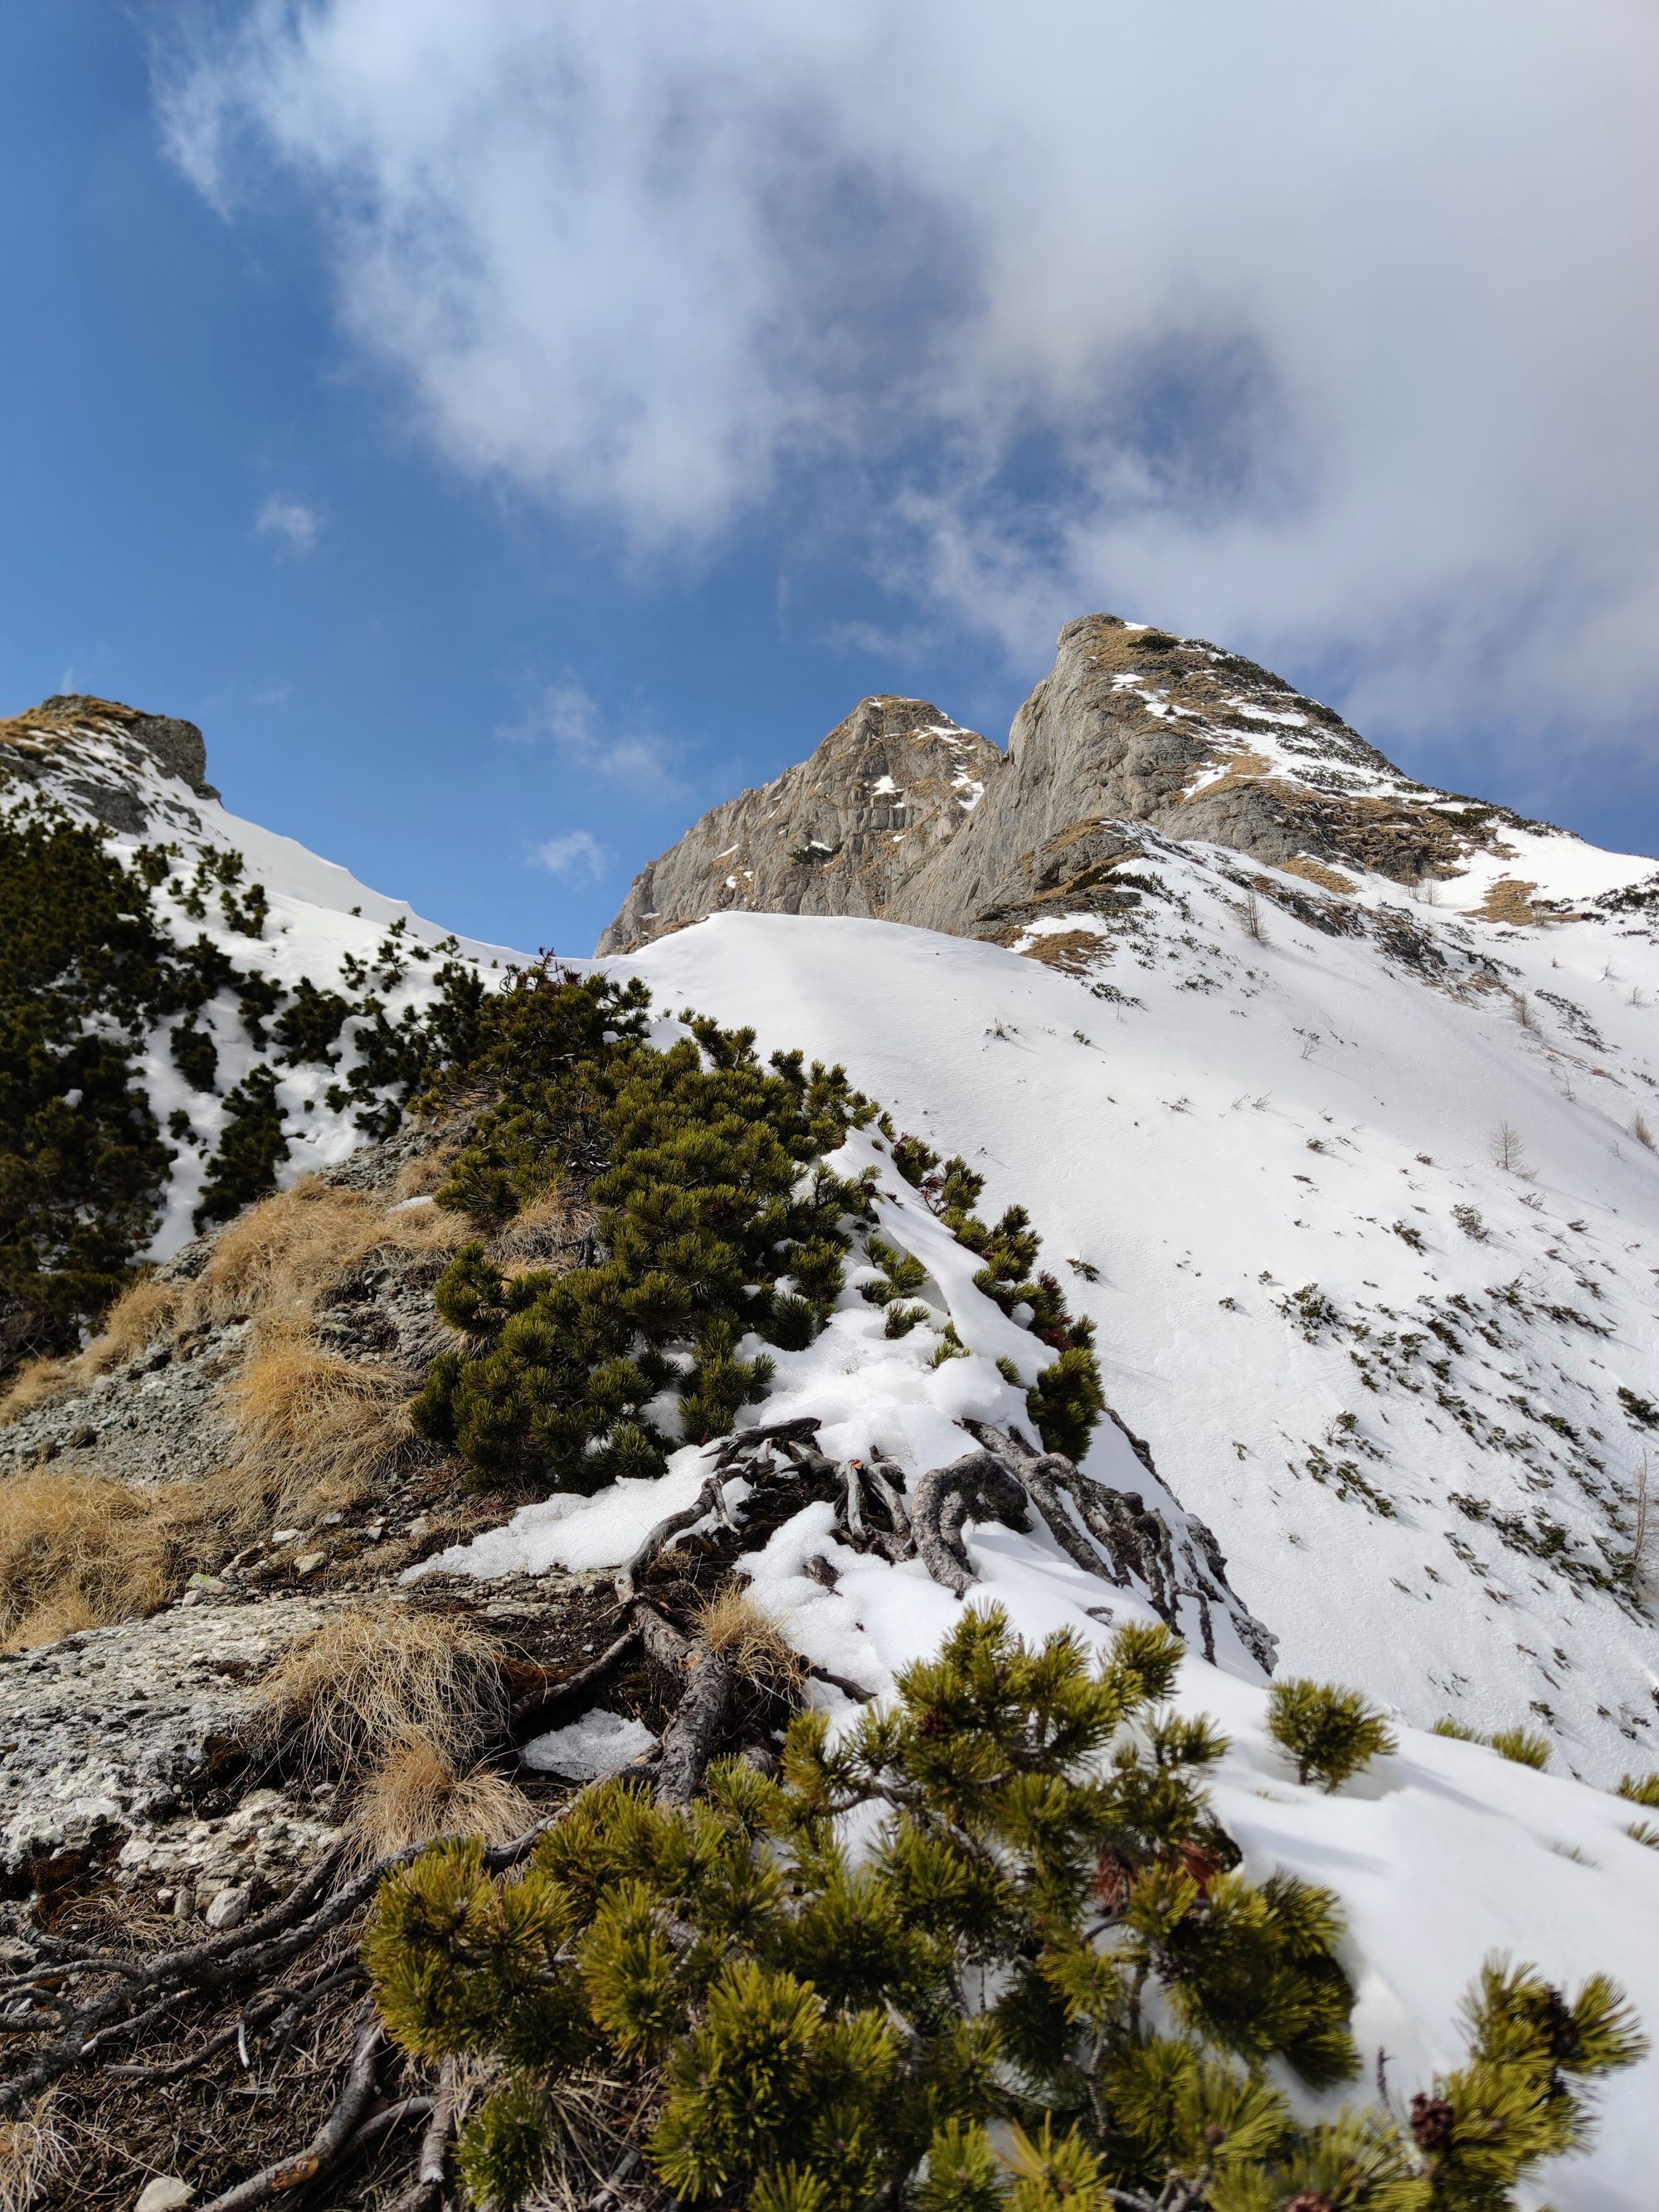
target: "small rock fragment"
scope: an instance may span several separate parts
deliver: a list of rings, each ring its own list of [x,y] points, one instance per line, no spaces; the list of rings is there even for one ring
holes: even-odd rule
[[[208,1906],[204,1917],[207,1927],[216,1931],[235,1928],[247,1917],[251,1900],[248,1890],[240,1886],[220,1890]]]
[[[177,2176],[162,2176],[149,2181],[136,2200],[133,2212],[179,2212],[195,2198],[198,2193],[194,2185]]]
[[[293,1563],[295,1573],[303,1577],[315,1572],[326,1565],[328,1558],[327,1552],[319,1550],[303,1553],[295,1558]]]

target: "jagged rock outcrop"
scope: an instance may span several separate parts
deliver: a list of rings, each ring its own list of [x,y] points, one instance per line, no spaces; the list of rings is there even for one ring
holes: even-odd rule
[[[1328,708],[1253,663],[1207,642],[1096,614],[1062,630],[1054,668],[1018,710],[1006,752],[956,727],[928,703],[888,698],[865,701],[807,761],[763,789],[711,811],[674,848],[643,870],[599,951],[620,952],[725,908],[868,915],[958,933],[997,935],[1029,910],[1099,893],[1113,867],[1134,854],[1137,823],[1182,841],[1209,840],[1341,890],[1344,865],[1409,882],[1455,872],[1463,855],[1518,817],[1413,782]],[[939,746],[952,763],[952,779],[939,784]]]
[[[866,699],[826,737],[810,757],[777,779],[711,810],[671,851],[643,869],[599,946],[600,952],[627,951],[672,929],[729,908],[878,918],[890,915],[906,886],[931,854],[951,843],[1004,761],[999,748],[922,701],[880,696]]]
[[[0,769],[81,800],[95,817],[124,836],[146,835],[161,794],[148,790],[157,775],[183,782],[200,799],[216,801],[221,793],[206,780],[206,747],[199,727],[181,719],[150,714],[126,705],[87,695],[53,695],[36,708],[0,721]]]

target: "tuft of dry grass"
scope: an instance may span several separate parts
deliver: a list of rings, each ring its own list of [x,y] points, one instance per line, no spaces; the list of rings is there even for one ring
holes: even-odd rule
[[[398,1170],[393,1187],[398,1202],[433,1194],[445,1180],[460,1148],[454,1141],[446,1140],[404,1160]]]
[[[168,1597],[176,1570],[174,1531],[161,1495],[100,1475],[40,1468],[0,1483],[0,1649],[16,1650],[57,1640],[76,1629],[103,1625],[152,1612]]]
[[[1273,864],[1283,872],[1297,876],[1339,896],[1352,896],[1358,886],[1351,878],[1306,854],[1299,854]],[[1434,879],[1431,878],[1424,880],[1431,883]]]
[[[337,1188],[313,1175],[246,1212],[222,1231],[201,1273],[192,1280],[167,1281],[153,1275],[138,1279],[112,1307],[99,1336],[75,1357],[28,1362],[0,1399],[0,1427],[53,1396],[80,1387],[166,1338],[176,1339],[194,1328],[251,1317],[264,1334],[289,1334],[307,1326],[325,1292],[377,1250],[441,1251],[455,1248],[471,1231],[467,1222],[434,1206],[399,1211],[381,1194]]]
[[[203,1506],[246,1528],[262,1525],[273,1515],[283,1519],[310,1519],[326,1510],[342,1510],[363,1495],[376,1472],[412,1435],[406,1410],[410,1379],[398,1368],[345,1358],[320,1348],[299,1332],[277,1333],[254,1350],[226,1389],[222,1401],[234,1437],[230,1458],[220,1474],[203,1486]]]
[[[789,1642],[780,1623],[761,1607],[746,1587],[729,1582],[704,1602],[696,1620],[699,1639],[721,1656],[736,1674],[763,1689],[783,1695],[799,1686],[805,1671],[803,1660]]]
[[[76,1358],[41,1355],[23,1362],[3,1393],[0,1393],[0,1427],[9,1424],[37,1406],[73,1387],[78,1379]]]
[[[314,1175],[236,1217],[222,1232],[202,1273],[191,1285],[183,1325],[219,1322],[244,1315],[279,1330],[308,1321],[323,1293],[378,1249],[439,1250],[460,1243],[469,1232],[467,1224],[435,1206],[398,1211],[377,1194],[329,1186]]]
[[[1633,1117],[1631,1133],[1638,1143],[1649,1151],[1659,1150],[1653,1130],[1643,1114],[1638,1109]]]
[[[67,2161],[66,2146],[52,2113],[56,2091],[48,2091],[22,2114],[0,2122],[0,2212],[28,2212],[41,2201],[42,2188],[60,2173]]]
[[[442,1835],[477,1835],[488,1843],[504,1843],[527,1832],[537,1819],[536,1808],[511,1780],[485,1766],[462,1772],[451,1754],[418,1730],[410,1729],[396,1739],[364,1778],[349,1823],[362,1857],[369,1862]]]
[[[1532,896],[1540,887],[1535,882],[1504,877],[1490,884],[1480,907],[1469,910],[1473,919],[1518,927],[1534,926],[1541,918],[1532,904]]]
[[[471,1765],[486,1743],[505,1728],[509,1703],[499,1647],[471,1624],[453,1616],[420,1612],[395,1599],[369,1601],[334,1615],[283,1653],[257,1689],[256,1711],[268,1740],[291,1744],[305,1766],[354,1778],[378,1766],[408,1737],[417,1735],[459,1771]]]

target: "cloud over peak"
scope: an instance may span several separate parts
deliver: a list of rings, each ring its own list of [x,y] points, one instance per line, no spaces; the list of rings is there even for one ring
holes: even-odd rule
[[[1066,616],[1103,603],[1347,671],[1408,720],[1427,690],[1439,708],[1627,731],[1659,677],[1659,450],[1648,382],[1659,343],[1659,136],[1650,127],[1659,22],[1644,0],[1358,0],[1335,9],[1291,0],[1046,0],[1020,11],[979,0],[848,0],[830,10],[779,9],[750,0],[456,9],[442,0],[257,0],[211,40],[174,52],[161,82],[169,143],[185,170],[232,215],[273,171],[309,195],[321,216],[343,330],[394,374],[431,442],[453,465],[594,517],[646,549],[709,539],[763,512],[801,525],[855,488],[868,557],[895,595],[994,635],[1029,661]],[[558,741],[578,760],[592,740],[574,724]]]

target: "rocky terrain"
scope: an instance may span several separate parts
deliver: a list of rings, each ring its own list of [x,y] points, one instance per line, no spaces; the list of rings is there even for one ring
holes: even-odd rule
[[[1428,788],[1404,776],[1333,712],[1251,662],[1211,645],[1100,614],[1070,623],[1060,635],[1054,668],[1018,710],[1005,754],[919,701],[866,699],[805,761],[763,788],[712,811],[673,848],[642,872],[599,951],[631,951],[685,923],[726,911],[844,914],[975,935],[1002,935],[1027,914],[1065,906],[1135,856],[1137,823],[1182,841],[1208,841],[1340,890],[1345,867],[1411,885],[1459,875],[1471,854],[1495,852],[1504,829],[1528,827],[1504,810]]]

